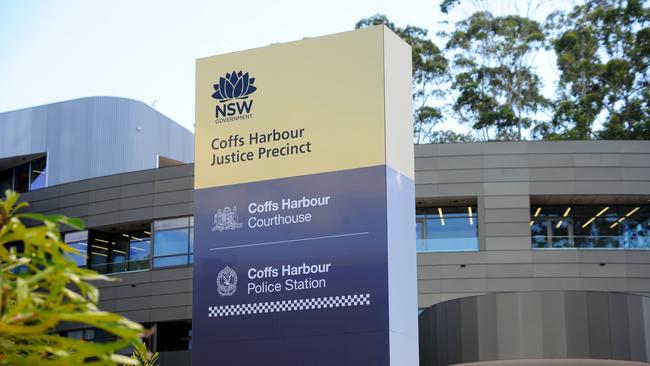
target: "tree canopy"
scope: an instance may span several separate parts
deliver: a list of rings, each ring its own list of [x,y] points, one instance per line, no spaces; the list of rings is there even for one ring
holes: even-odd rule
[[[453,87],[458,93],[453,105],[453,109],[463,121],[471,124],[473,129],[480,131],[485,139],[520,140],[523,136],[523,131],[535,123],[534,114],[548,103],[541,93],[541,81],[528,60],[531,53],[542,47],[545,39],[541,26],[536,22],[521,16],[494,17],[490,12],[478,12],[458,23],[447,44],[447,49],[456,53],[453,64],[455,69]]]
[[[546,138],[650,139],[650,80],[649,76],[650,54],[650,8],[643,6],[643,2],[638,0],[593,0],[575,7],[569,14],[557,13],[549,17],[548,27],[553,36],[550,42],[557,55],[557,63],[561,74],[554,118],[551,122],[538,128],[540,135]],[[604,127],[596,132],[592,127],[600,119]]]
[[[398,27],[384,15],[377,15],[358,21],[356,28],[384,24],[410,44],[413,50],[413,69],[414,131],[416,143],[486,140],[559,139],[650,139],[650,9],[643,0],[591,0],[574,6],[570,11],[553,13],[542,23],[520,14],[496,16],[486,9],[480,9],[464,19],[455,23],[453,30],[438,34],[447,42],[444,48],[438,47],[428,36],[427,30],[413,25]],[[543,95],[544,80],[538,73],[533,60],[541,49],[555,53],[558,80],[554,97]],[[469,133],[462,133],[440,127],[447,121],[455,121],[469,128]],[[445,15],[453,10],[462,0],[442,0],[438,5]]]
[[[415,142],[420,143],[430,141],[435,138],[434,128],[442,119],[442,110],[430,102],[434,98],[443,96],[445,91],[439,86],[450,78],[447,73],[448,61],[444,56],[441,49],[427,37],[428,31],[425,29],[409,25],[403,28],[397,26],[384,15],[379,14],[357,21],[355,28],[363,28],[375,25],[384,25],[393,31],[412,47],[412,67],[414,111],[413,113]]]

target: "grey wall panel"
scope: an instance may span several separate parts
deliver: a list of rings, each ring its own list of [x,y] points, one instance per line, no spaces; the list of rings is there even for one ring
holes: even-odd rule
[[[485,249],[488,250],[502,251],[503,250],[529,250],[530,246],[530,241],[529,237],[510,237],[494,236],[492,237],[485,237]]]
[[[489,208],[505,209],[516,208],[514,209],[528,208],[530,204],[530,199],[528,195],[521,195],[517,196],[485,196],[485,205],[486,209]]]
[[[517,208],[505,209],[492,208],[484,210],[484,215],[486,223],[500,223],[504,222],[509,223],[524,223],[528,224],[530,220],[530,210],[527,208]]]
[[[544,296],[540,296],[538,301],[540,307],[539,311],[542,318],[542,322],[545,326],[541,327],[542,335],[542,340],[539,344],[542,346],[543,354],[540,358],[561,358],[567,354],[567,335],[565,329],[566,320],[565,303],[565,296],[560,292],[549,292]]]
[[[462,299],[460,302],[460,306],[459,311],[460,315],[461,348],[461,362],[470,362],[473,360],[478,359],[479,355],[478,330],[478,319],[477,306],[476,302],[469,299]]]
[[[163,365],[187,366],[191,365],[191,351],[176,351],[160,352],[160,364]]]

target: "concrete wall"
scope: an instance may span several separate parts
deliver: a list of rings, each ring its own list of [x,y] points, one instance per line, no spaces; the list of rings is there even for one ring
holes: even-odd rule
[[[650,141],[564,141],[548,142],[481,143],[416,146],[416,195],[418,199],[434,198],[475,197],[479,219],[480,252],[418,253],[418,289],[419,307],[423,308],[446,300],[486,293],[576,290],[629,292],[650,295],[650,251],[549,249],[532,251],[530,237],[530,199],[556,197],[631,197],[635,199],[650,199]],[[31,210],[81,217],[92,227],[191,215],[193,194],[193,164],[114,175],[65,184],[24,194],[24,198],[32,203]],[[101,307],[124,314],[137,321],[148,322],[191,318],[192,267],[185,267],[114,275],[123,281],[100,285],[102,290]]]
[[[575,291],[550,291],[489,294],[447,301],[428,308],[419,316],[420,342],[420,358],[422,366],[440,366],[481,361],[531,359],[601,359],[624,360],[646,362],[650,361],[650,298],[631,294]]]
[[[184,162],[193,162],[193,134],[189,131],[145,104],[134,100],[111,97],[89,97],[8,112],[0,113],[0,170],[19,162],[11,157],[47,153],[48,172],[47,179],[48,186],[108,175],[154,168],[158,166],[158,155]]]

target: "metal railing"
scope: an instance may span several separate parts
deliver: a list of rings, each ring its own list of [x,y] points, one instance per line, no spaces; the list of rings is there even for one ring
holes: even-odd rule
[[[103,274],[122,273],[135,271],[150,270],[150,262],[148,258],[146,259],[117,262],[113,262],[93,264],[90,265],[89,268]]]
[[[543,236],[532,236],[532,246],[539,249],[548,248],[553,248],[560,249],[564,248],[595,249],[650,249],[650,236],[555,236],[551,237]]]
[[[436,252],[459,251],[479,251],[478,237],[456,237],[454,238],[438,238],[416,239],[416,252]]]

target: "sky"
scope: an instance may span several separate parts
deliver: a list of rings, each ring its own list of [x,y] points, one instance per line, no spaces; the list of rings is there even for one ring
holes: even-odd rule
[[[353,29],[358,20],[378,13],[385,14],[399,26],[410,24],[429,29],[432,36],[439,30],[450,29],[450,24],[469,15],[473,9],[472,1],[466,1],[449,15],[440,13],[438,0],[335,0],[319,1],[293,0],[185,1],[146,0],[0,0],[0,112],[89,96],[119,96],[142,101],[193,131],[195,59],[208,56],[345,31]],[[542,52],[536,58],[536,65],[545,82],[545,93],[552,95],[556,77],[553,55]],[[517,5],[525,9],[526,1],[486,0],[496,13],[509,12]],[[549,11],[566,6],[567,1],[539,0],[544,5],[532,15],[541,18]]]

